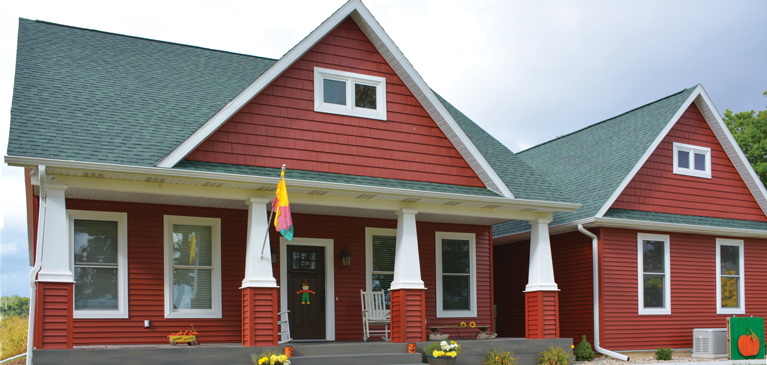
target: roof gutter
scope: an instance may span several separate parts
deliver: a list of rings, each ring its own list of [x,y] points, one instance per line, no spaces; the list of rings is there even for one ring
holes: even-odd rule
[[[598,237],[592,233],[583,228],[583,225],[579,224],[577,227],[580,232],[592,239],[593,279],[593,307],[594,311],[593,315],[594,321],[594,347],[596,351],[603,354],[620,360],[629,361],[630,357],[600,347],[600,327],[599,304],[599,282],[598,259]]]
[[[275,185],[281,180],[277,177],[266,177],[234,174],[153,167],[135,166],[38,158],[34,157],[5,156],[5,160],[9,165],[28,167],[44,164],[51,168],[127,173],[156,176],[212,180],[242,183],[243,182],[268,185]],[[305,188],[322,189],[329,189],[341,191],[356,191],[368,193],[400,195],[416,196],[439,199],[483,202],[521,209],[527,207],[549,212],[567,211],[572,212],[580,208],[580,204],[494,197],[460,194],[360,185],[292,179],[286,179],[292,186]]]

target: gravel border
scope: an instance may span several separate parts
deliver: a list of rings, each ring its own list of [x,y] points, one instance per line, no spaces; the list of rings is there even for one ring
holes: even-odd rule
[[[690,365],[697,363],[708,365],[760,365],[762,364],[767,365],[766,360],[734,360],[712,359],[685,357],[672,357],[672,360],[656,360],[652,357],[632,357],[631,355],[629,361],[624,361],[605,356],[600,356],[591,361],[577,361],[573,362],[573,365],[605,365],[638,364],[654,364],[677,365],[683,364]]]

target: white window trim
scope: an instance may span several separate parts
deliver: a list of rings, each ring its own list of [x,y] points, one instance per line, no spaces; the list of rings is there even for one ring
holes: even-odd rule
[[[745,303],[745,295],[744,244],[744,240],[726,239],[716,238],[716,272],[717,314],[746,314]],[[723,308],[721,301],[721,252],[720,248],[722,245],[729,246],[739,246],[739,289],[738,308]]]
[[[116,221],[118,225],[118,278],[117,282],[118,288],[118,310],[73,310],[73,318],[129,318],[128,280],[127,217],[127,213],[121,212],[88,211],[76,210],[67,210],[69,234],[69,249],[70,253],[74,252],[74,219],[109,221]],[[71,254],[70,267],[71,272],[74,273],[74,255]],[[73,309],[74,307],[74,293],[73,295]]]
[[[365,231],[366,238],[365,243],[366,276],[366,291],[372,291],[373,245],[373,236],[387,236],[396,237],[397,233],[396,229],[377,228],[367,227],[366,226]]]
[[[673,173],[683,175],[712,179],[711,164],[711,149],[709,148],[674,142],[673,145]],[[689,169],[678,167],[678,151],[688,151],[690,154]],[[706,170],[704,171],[694,170],[694,153],[705,154],[705,164]]]
[[[222,271],[220,254],[221,244],[220,218],[210,218],[164,215],[164,261],[165,291],[164,289],[165,318],[222,318],[221,279],[221,271]],[[181,309],[173,310],[173,301],[172,297],[173,289],[172,269],[173,245],[173,224],[196,225],[212,226],[212,243],[211,247],[212,251],[211,296],[211,309]]]
[[[477,317],[477,297],[476,254],[476,235],[472,233],[444,232],[435,232],[435,253],[436,263],[435,267],[436,281],[437,318],[455,318],[460,317],[473,318]],[[443,310],[442,273],[442,239],[448,239],[469,240],[470,246],[470,281],[469,310]]]
[[[357,117],[386,120],[386,78],[335,70],[316,67],[314,69],[314,111],[319,112],[352,116]],[[347,105],[341,105],[328,103],[324,103],[324,93],[323,80],[328,79],[345,82],[346,86]],[[376,87],[376,109],[359,108],[355,106],[354,95],[354,83],[368,85]]]
[[[669,235],[663,235],[643,233],[638,233],[637,238],[638,260],[638,315],[671,315],[671,296],[670,273],[670,239]],[[643,240],[660,241],[664,241],[664,290],[664,308],[644,308],[643,271]]]

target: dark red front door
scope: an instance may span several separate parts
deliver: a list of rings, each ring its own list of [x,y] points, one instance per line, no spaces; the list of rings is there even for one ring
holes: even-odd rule
[[[324,247],[287,245],[288,303],[291,337],[296,340],[317,339],[326,339],[326,312],[324,252]]]

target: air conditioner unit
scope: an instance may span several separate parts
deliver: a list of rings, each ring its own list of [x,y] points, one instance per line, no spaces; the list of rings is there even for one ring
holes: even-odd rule
[[[693,352],[692,357],[701,358],[728,358],[727,341],[727,328],[710,328],[708,329],[693,329]]]

